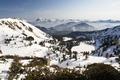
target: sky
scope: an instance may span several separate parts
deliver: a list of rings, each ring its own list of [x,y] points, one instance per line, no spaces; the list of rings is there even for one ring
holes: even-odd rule
[[[109,19],[120,20],[120,0],[0,0],[0,18],[12,17],[19,18],[29,19],[40,18],[47,18],[51,19],[55,18],[62,19],[79,19],[88,20]]]

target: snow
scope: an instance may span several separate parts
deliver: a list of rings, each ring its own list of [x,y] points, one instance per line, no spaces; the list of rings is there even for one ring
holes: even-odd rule
[[[59,64],[57,60],[51,60],[50,63],[50,65],[58,65]]]
[[[63,37],[63,41],[68,41],[73,39],[69,37]]]
[[[73,51],[77,51],[78,53],[85,52],[85,51],[90,52],[94,50],[95,50],[95,46],[94,45],[90,45],[84,42],[81,42],[78,46],[74,46],[71,50]]]
[[[47,41],[52,40],[52,37],[42,31],[38,29],[32,25],[23,20],[13,19],[9,18],[7,19],[0,19],[0,50],[2,51],[2,55],[0,52],[0,56],[11,55],[17,55],[23,57],[27,57],[25,56],[32,57],[36,56],[39,57],[45,57],[49,51],[48,46],[49,48],[51,44],[47,43]],[[0,79],[5,80],[7,80],[9,68],[11,65],[12,59],[5,59],[7,60],[6,62],[2,61],[0,61]],[[31,36],[35,39],[33,41],[29,41],[25,40],[26,36],[24,35]],[[28,64],[30,60],[23,60],[20,62],[24,64],[22,65]],[[45,42],[45,46],[39,45],[39,41],[40,42],[43,41]],[[7,44],[5,43],[5,39],[11,39],[11,41]],[[19,78],[24,77],[24,75],[20,75]],[[32,43],[32,45],[28,45],[31,43]],[[22,34],[24,33],[25,35]]]
[[[119,65],[115,60],[115,56],[114,58],[110,58],[108,59],[104,57],[92,56],[88,56],[88,59],[85,59],[82,55],[79,59],[75,60],[76,59],[67,60],[60,64],[59,65],[60,67],[73,69],[77,67],[75,66],[81,66],[79,67],[83,68],[88,65],[95,63],[100,63],[109,64],[116,68],[117,67],[118,69]],[[67,64],[68,64],[68,65],[67,66]]]
[[[16,80],[20,80],[25,78],[25,74],[20,74],[19,78]]]
[[[106,55],[107,53],[108,55],[109,57],[111,53],[113,55],[114,55],[113,48],[114,50],[116,46],[112,46],[110,47],[105,51],[103,53],[104,58]],[[110,54],[108,54],[108,53],[109,53]]]
[[[28,59],[30,60],[20,60],[20,63],[22,63],[22,65],[30,64],[28,63],[32,60]]]
[[[74,51],[78,52],[77,56],[77,60],[73,59],[68,59],[69,55],[66,54],[66,60],[60,63],[59,64],[59,59],[62,59],[63,54],[65,54],[64,52],[56,51],[54,52],[56,53],[52,53],[52,48],[49,47],[53,46],[57,46],[58,48],[58,44],[57,43],[55,44],[54,45],[47,42],[48,40],[52,40],[52,37],[51,37],[47,34],[36,28],[30,24],[25,21],[21,20],[13,19],[7,18],[9,19],[0,19],[0,50],[2,50],[2,54],[0,54],[0,56],[9,55],[16,55],[24,57],[27,56],[32,57],[36,56],[39,57],[43,57],[50,58],[50,65],[57,65],[63,68],[68,68],[72,69],[76,67],[77,66],[79,66],[83,68],[87,66],[88,65],[95,63],[102,63],[109,64],[116,68],[120,67],[119,66],[119,64],[115,61],[116,57],[109,58],[101,57],[90,55],[89,54],[87,59],[83,56],[82,52],[86,52],[86,51],[90,53],[94,50],[100,46],[100,44],[99,40],[97,41],[96,42],[96,46],[92,45],[93,44],[89,44],[86,42],[79,42],[81,43],[77,46],[72,47],[71,51],[73,52]],[[7,59],[7,62],[4,62],[0,61],[0,78],[4,80],[6,80],[6,78],[8,74],[4,72],[8,71],[12,61],[12,59]],[[24,33],[28,36],[32,36],[34,39],[32,42],[24,40],[24,36],[25,37],[22,33]],[[116,46],[110,46],[104,53],[106,54],[107,52],[112,53],[112,52],[115,47]],[[10,25],[3,24],[2,21],[7,22],[17,23],[16,24],[19,26],[14,25],[11,26],[12,28],[9,27]],[[22,62],[24,66],[25,65],[28,64],[30,60],[21,60],[21,64]],[[5,39],[9,39],[9,38],[13,40],[8,44],[6,44],[4,43]],[[72,40],[72,38],[68,37],[63,37],[64,42],[65,41]],[[45,42],[45,46],[41,45],[39,45],[39,41],[40,42],[43,41]],[[24,75],[20,75],[19,78],[20,79],[24,77]],[[32,28],[33,32],[29,31],[29,28]],[[24,27],[22,24],[22,22],[25,25]],[[29,45],[29,43],[32,43],[32,45]],[[110,32],[108,31],[109,33],[113,31],[110,30]],[[20,30],[18,27],[18,26],[21,28]],[[104,33],[100,33],[103,35],[104,35]],[[50,53],[49,57],[48,54],[48,53]],[[37,42],[35,45],[35,41]],[[117,31],[116,34],[118,34]],[[57,54],[58,56],[55,55]],[[12,29],[13,28],[15,29]]]
[[[0,19],[0,49],[1,49],[3,54],[0,54],[1,55],[12,55],[27,56],[33,56],[44,57],[46,54],[48,50],[48,48],[46,47],[42,47],[44,46],[39,45],[39,42],[44,41],[52,40],[52,36],[51,38],[49,35],[38,29],[32,25],[23,20],[20,20],[8,18],[9,19]],[[32,42],[24,40],[24,38],[27,36],[23,35],[23,33],[27,35],[28,36],[32,36],[34,39],[34,41],[30,41]],[[12,39],[9,44],[5,44],[5,39]],[[34,44],[35,40],[37,43],[38,44]],[[29,29],[30,27],[32,30],[31,32]],[[31,46],[28,44],[32,43],[32,45]],[[47,43],[47,46],[50,46],[50,44],[48,45]],[[4,24],[3,22],[4,20]]]
[[[1,31],[0,32],[4,32],[4,34],[9,32],[9,35],[11,34],[12,35],[14,34],[15,35],[15,34],[21,34],[22,32],[25,32],[27,34],[35,37],[35,38],[41,38],[41,39],[49,39],[46,37],[47,34],[42,31],[36,28],[37,28],[30,24],[25,21],[22,20],[12,19],[11,18],[8,18],[8,19],[0,19],[0,23],[3,24],[1,25],[2,28],[0,29]],[[11,28],[8,28],[8,25],[2,23],[3,20],[4,22],[12,22],[12,23],[16,23],[19,27],[21,27],[22,30],[19,29],[16,27],[16,25],[12,25],[14,29],[15,28],[15,30],[11,29]],[[28,31],[29,28],[33,29],[33,32]],[[23,25],[23,24],[25,24]],[[24,25],[26,25],[24,26]],[[40,39],[39,39],[40,40]]]
[[[5,62],[4,61],[0,62],[0,79],[5,80],[7,80],[8,73],[7,73],[9,70],[10,65],[11,67],[11,62],[14,60],[9,59]]]
[[[15,55],[15,54],[20,56],[24,56],[22,57],[27,56],[33,56],[44,57],[45,54],[48,50],[48,48],[44,47],[34,44],[34,45],[26,47],[19,48],[15,48],[10,46],[11,47],[7,46],[1,46],[2,52],[5,53],[0,55]],[[43,55],[43,53],[44,53],[44,54]]]

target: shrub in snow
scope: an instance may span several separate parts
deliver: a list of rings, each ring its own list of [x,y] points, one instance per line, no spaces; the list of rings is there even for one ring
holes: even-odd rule
[[[2,50],[0,50],[0,54],[2,54]]]
[[[33,32],[33,29],[30,27],[27,29],[31,32]]]
[[[27,36],[25,40],[29,41],[33,41],[35,39],[31,36],[28,37]]]
[[[51,78],[53,78],[53,76],[51,72],[50,72],[48,68],[44,68],[38,67],[33,70],[29,70],[27,73],[27,77],[26,75],[24,80],[55,80]]]
[[[84,53],[83,51],[83,56],[85,56],[85,60],[87,60],[89,53],[90,52],[85,51]]]
[[[7,62],[7,61],[3,56],[2,58],[1,56],[0,61]]]
[[[12,39],[5,39],[4,43],[7,44],[9,44],[11,40]]]
[[[36,66],[40,66],[38,67],[43,66],[47,65],[47,59],[41,58],[39,58],[39,59],[35,57],[31,62],[30,60],[30,62],[27,66],[35,67]]]
[[[49,68],[45,67],[47,68],[41,68],[39,67],[33,70],[29,70],[29,73],[28,71],[27,75],[24,80],[87,80],[86,77],[81,74],[79,73],[81,72],[74,71],[76,70],[64,69],[58,70],[55,72],[50,72]]]
[[[73,58],[75,58],[76,61],[77,59],[77,54],[79,54],[75,51],[73,51],[73,55],[74,53]]]
[[[31,46],[33,44],[31,42],[27,45]]]
[[[61,61],[65,61],[66,59],[66,55],[63,54],[63,60]]]
[[[117,59],[116,57],[116,60],[119,64],[120,67],[120,54]]]
[[[38,45],[45,46],[45,42],[43,41],[38,43],[40,44]]]
[[[37,41],[35,41],[34,44],[37,44]]]
[[[22,68],[21,69],[22,65],[19,61],[20,60],[18,56],[14,56],[13,62],[11,63],[11,67],[9,69],[9,73],[8,80],[11,80],[19,78],[18,77],[17,73],[18,74],[22,74],[23,73],[23,69]]]
[[[24,26],[26,26],[23,22],[19,22]]]

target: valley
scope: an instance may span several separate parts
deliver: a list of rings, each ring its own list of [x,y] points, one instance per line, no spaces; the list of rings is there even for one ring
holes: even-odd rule
[[[80,74],[83,74],[84,71],[86,71],[87,66],[98,63],[101,64],[111,65],[113,67],[117,70],[119,71],[119,65],[120,37],[120,33],[119,35],[120,30],[120,26],[115,26],[115,27],[102,30],[90,31],[73,31],[67,34],[62,35],[60,34],[52,35],[44,32],[38,28],[35,27],[27,22],[23,20],[15,19],[7,18],[9,19],[1,19],[0,22],[0,32],[1,30],[0,37],[0,66],[0,78],[4,80],[9,80],[13,79],[18,80],[26,79],[28,74],[30,73],[32,74],[31,70],[32,71],[39,69],[43,71],[44,74],[44,68],[47,69],[50,74],[53,74],[56,70],[59,72],[57,69],[62,69],[60,70],[68,69],[67,71],[72,70],[70,71],[75,70],[75,71],[80,70]],[[15,73],[14,75],[14,70],[11,69],[17,69]]]

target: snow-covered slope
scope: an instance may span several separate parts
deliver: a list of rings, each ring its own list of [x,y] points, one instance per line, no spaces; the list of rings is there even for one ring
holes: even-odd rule
[[[108,28],[103,30],[101,30],[100,35],[103,36],[112,35],[110,36],[120,35],[120,25],[116,26],[112,28]]]
[[[45,53],[48,49],[46,47],[42,47],[42,46],[38,44],[42,41],[46,41],[52,39],[49,35],[43,32],[30,24],[25,21],[21,20],[8,18],[9,19],[0,19],[0,49],[2,53],[3,54],[0,54],[1,55],[12,55],[27,56],[43,56],[43,52],[45,55]]]
[[[60,67],[65,68],[69,68],[73,69],[78,67],[77,66],[81,67],[81,69],[85,69],[86,66],[90,64],[97,63],[102,63],[109,64],[115,67],[116,68],[120,67],[119,66],[115,59],[116,59],[116,57],[110,58],[106,58],[105,59],[106,55],[105,51],[108,53],[109,50],[110,53],[114,50],[112,49],[115,48],[117,49],[117,44],[112,45],[108,44],[107,44],[108,46],[106,50],[104,51],[103,52],[103,47],[107,45],[106,44],[101,47],[101,46],[103,43],[106,38],[106,36],[112,35],[113,40],[116,40],[115,35],[119,35],[120,34],[119,27],[117,27],[109,29],[96,32],[88,33],[87,34],[94,36],[95,44],[94,41],[90,42],[89,41],[87,42],[84,41],[79,44],[78,45],[79,41],[78,42],[73,40],[73,38],[63,37],[63,41],[59,41],[55,40],[53,41],[51,37],[47,34],[38,29],[25,21],[21,20],[13,19],[8,18],[10,19],[0,19],[0,56],[5,55],[17,55],[21,57],[25,57],[28,56],[34,58],[36,58],[33,56],[47,58],[48,60],[48,66],[57,65]],[[1,60],[0,65],[0,78],[4,80],[7,80],[7,78],[10,66],[11,66],[11,62],[13,62],[13,59],[4,59],[8,61],[5,62]],[[92,55],[92,51],[94,50],[97,49],[96,54]],[[27,60],[28,59],[24,60],[20,60],[24,63],[26,63],[26,60],[29,63],[30,60]],[[87,50],[88,53],[89,51],[89,54],[85,55]],[[106,40],[109,41],[109,40],[111,37],[110,38]],[[49,42],[51,39],[51,43]],[[103,55],[100,54],[102,53]],[[18,80],[20,79],[15,79]],[[102,40],[103,42],[101,42]],[[100,55],[98,55],[99,53]],[[99,56],[103,56],[101,57]],[[104,55],[105,57],[103,57]],[[52,43],[54,44],[51,44]],[[118,44],[119,46],[119,43]],[[95,55],[97,56],[94,56]]]
[[[79,53],[85,52],[86,51],[92,53],[90,52],[95,50],[95,46],[87,44],[83,42],[81,42],[78,46],[74,46],[72,49],[72,51],[77,51]]]
[[[96,31],[84,32],[73,32],[67,35],[69,36],[78,38],[88,40],[92,40],[96,43],[94,43],[95,49],[95,53],[92,53],[97,56],[111,57],[118,56],[120,53],[120,26],[116,26],[112,28],[108,28],[103,30]],[[83,37],[85,38],[82,38]]]
[[[95,33],[97,33],[97,34],[95,38],[95,39],[96,45],[95,43],[96,48],[96,52],[95,56],[97,54],[99,56],[109,57],[118,56],[120,53],[120,26],[117,26],[113,28],[109,28]]]

